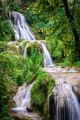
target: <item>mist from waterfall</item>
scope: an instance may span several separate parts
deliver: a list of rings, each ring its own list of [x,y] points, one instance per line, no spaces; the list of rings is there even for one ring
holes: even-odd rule
[[[35,42],[36,40],[34,36],[29,28],[29,27],[25,20],[24,16],[20,13],[14,11],[9,14],[11,21],[13,29],[14,29],[15,37],[16,40],[20,39],[27,40],[31,42]],[[45,44],[41,42],[40,44],[42,47],[44,55],[44,66],[48,66],[53,65],[53,62],[50,54]],[[26,56],[26,53],[27,49],[26,51],[27,47],[24,51],[25,51],[24,56]]]
[[[72,86],[64,83],[61,84],[56,86],[54,90],[55,94],[54,98],[53,102],[54,100],[53,106],[54,104],[53,109],[55,110],[50,110],[53,112],[51,113],[50,114],[50,120],[80,120],[80,105],[77,97],[73,91],[73,90]]]

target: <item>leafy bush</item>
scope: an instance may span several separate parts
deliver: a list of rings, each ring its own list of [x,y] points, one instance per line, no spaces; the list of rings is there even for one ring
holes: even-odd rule
[[[2,108],[0,116],[1,118],[2,119],[7,120],[5,119],[11,119],[11,118],[8,113],[10,107],[10,103],[9,102],[14,94],[16,90],[17,86],[22,85],[24,82],[29,83],[30,83],[35,80],[35,83],[32,90],[32,94],[35,96],[32,96],[32,102],[35,106],[37,108],[40,110],[43,110],[43,108],[45,101],[46,100],[49,93],[53,87],[54,83],[54,81],[47,75],[48,74],[42,71],[39,71],[40,67],[42,63],[42,52],[37,51],[42,49],[39,48],[39,46],[35,48],[33,44],[32,46],[34,47],[30,47],[29,52],[28,50],[29,54],[27,58],[25,58],[19,54],[13,54],[9,52],[11,50],[7,51],[4,49],[0,54],[0,100],[1,108]],[[39,92],[39,94],[35,94],[35,91],[38,90]],[[5,113],[6,117],[2,115]],[[4,46],[6,45],[4,42]],[[10,49],[13,50],[14,52],[14,49]],[[41,97],[41,102],[40,100]],[[40,58],[40,62],[39,60]],[[42,91],[41,89],[42,87]],[[7,103],[7,107],[6,105]],[[36,88],[35,87],[36,85]],[[8,117],[9,115],[9,118]]]
[[[11,103],[9,102],[12,98],[12,97],[16,91],[16,89],[18,85],[22,85],[25,82],[30,83],[30,81],[34,80],[34,76],[35,77],[33,69],[30,68],[32,68],[31,64],[31,60],[27,59],[24,59],[22,56],[18,55],[11,54],[5,51],[1,53],[0,54],[0,103],[1,107],[0,110],[1,108],[0,116],[1,120],[5,120],[10,119],[10,117],[8,118],[9,115],[10,115],[9,108],[13,106],[12,105],[10,106]],[[7,113],[9,112],[9,114]]]
[[[14,33],[11,27],[10,22],[9,20],[4,20],[0,21],[0,32],[1,30],[0,35],[0,40],[3,41],[9,41],[13,39],[14,39]]]
[[[44,105],[46,101],[48,98],[48,96],[53,88],[55,83],[54,81],[46,72],[39,70],[37,74],[37,76],[34,83],[33,87],[31,91],[31,100],[34,107],[42,113],[44,112]]]
[[[11,118],[10,115],[10,113],[8,113],[9,111],[8,107],[10,106],[7,106],[11,104],[8,104],[10,99],[10,97],[11,99],[13,95],[17,86],[14,80],[13,81],[13,76],[14,72],[13,74],[14,70],[13,72],[14,67],[13,69],[14,65],[15,67],[14,63],[8,54],[2,53],[0,55],[0,101],[1,109],[0,107],[1,110],[0,115],[0,119],[2,120],[6,120]]]
[[[31,44],[27,49],[27,56],[32,60],[33,64],[33,65],[42,66],[43,66],[43,53],[42,48],[39,44],[35,43]]]
[[[74,66],[76,66],[80,67],[80,61],[78,61],[74,63]]]
[[[0,41],[0,52],[6,51],[7,49],[7,42],[5,41]]]
[[[4,106],[1,106],[0,116],[0,120],[13,120],[13,118],[9,110],[9,106],[4,104]]]
[[[35,30],[36,32],[37,30],[37,34],[39,34],[41,39],[45,39],[47,41],[48,47],[49,50],[54,60],[55,58],[56,62],[65,62],[67,58],[67,62],[68,60],[71,64],[78,60],[77,55],[75,48],[75,43],[73,35],[72,29],[68,20],[67,19],[63,6],[62,2],[56,1],[58,2],[52,1],[48,1],[48,0],[44,2],[40,1],[36,1],[31,4],[30,5],[28,8],[28,13],[26,12],[25,13],[25,17],[29,13],[29,17],[31,21],[30,24]],[[77,13],[74,14],[77,16]],[[43,6],[47,5],[46,6],[46,7]],[[33,8],[34,5],[34,10]],[[64,19],[63,17],[64,15]],[[77,10],[77,7],[76,8]],[[76,20],[77,22],[77,19]]]

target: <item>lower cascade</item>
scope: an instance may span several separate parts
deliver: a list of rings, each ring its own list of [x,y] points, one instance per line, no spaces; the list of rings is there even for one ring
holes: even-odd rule
[[[25,112],[23,111],[27,111],[27,109],[31,109],[31,100],[30,91],[33,85],[33,83],[29,85],[28,84],[27,88],[25,83],[23,87],[20,87],[20,88],[17,93],[15,97],[14,95],[14,100],[16,103],[16,108],[11,109],[14,111],[20,111],[18,112],[22,111]],[[26,89],[24,88],[26,87]]]
[[[63,83],[61,84],[56,86],[54,90],[54,95],[51,95],[50,98],[49,104],[50,106],[49,105],[50,120],[80,120],[80,105],[78,99],[73,91],[73,90],[72,86],[65,83]]]
[[[32,88],[34,83],[32,83],[28,85],[25,83],[24,82],[23,86],[21,86],[19,87],[17,92],[13,99],[14,99],[15,103],[16,103],[16,107],[14,108],[12,108],[13,115],[15,119],[16,120],[17,117],[19,119],[20,117],[20,120],[24,118],[24,116],[26,120],[28,119],[33,120],[42,120],[39,114],[33,111],[31,104],[31,97],[30,92]]]

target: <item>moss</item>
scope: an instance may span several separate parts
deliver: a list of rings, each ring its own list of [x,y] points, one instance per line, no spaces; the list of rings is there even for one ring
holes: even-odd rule
[[[8,52],[16,55],[17,54],[19,54],[19,48],[17,46],[13,45],[7,45],[7,50]]]
[[[18,120],[16,119],[21,120],[33,120],[31,118],[21,114],[22,115],[15,116],[14,119],[15,119]]]
[[[15,54],[19,54],[19,48],[18,47],[19,43],[18,42],[14,43],[13,41],[10,45],[8,42],[4,41],[0,41],[0,52],[8,51],[7,52],[17,55]]]
[[[36,42],[34,43],[33,43],[29,46],[27,50],[29,56],[30,55],[31,55],[35,53],[39,54],[43,53],[42,47]]]
[[[0,52],[2,52],[6,50],[7,50],[7,42],[5,41],[0,41]]]
[[[1,109],[0,116],[1,120],[7,120],[7,119],[11,120],[9,109],[10,106],[11,108],[12,103],[10,101],[15,93],[16,92],[17,84],[15,80],[16,80],[14,67],[16,66],[16,59],[8,53],[4,52],[0,53],[0,101]]]
[[[27,49],[27,56],[31,59],[34,64],[35,66],[35,64],[41,66],[43,66],[43,53],[42,48],[39,44],[35,42],[36,43],[33,43],[30,45],[29,46]]]
[[[4,20],[0,19],[0,32],[1,30],[0,35],[0,40],[3,41],[9,41],[13,39],[14,39],[14,32],[12,28],[9,20]]]
[[[31,43],[28,41],[26,39],[23,43],[23,47],[25,47],[29,45]]]
[[[39,72],[38,70],[38,73],[33,87],[31,91],[31,96],[32,104],[36,109],[37,110],[41,112],[42,113],[44,113],[44,107],[45,103],[48,98],[49,93],[50,93],[53,88],[55,84],[54,80],[51,78],[52,77],[47,74],[47,73],[40,70]]]
[[[25,40],[24,41],[20,41],[19,44],[19,52],[23,55],[25,47],[27,50],[27,46],[29,46],[30,42]]]
[[[21,42],[16,42],[14,45],[10,44],[11,45],[7,45],[7,48],[3,50],[4,51],[0,53],[0,70],[1,74],[0,79],[0,98],[1,108],[5,107],[6,104],[8,104],[12,106],[13,104],[11,100],[13,96],[16,91],[16,88],[20,85],[22,85],[25,81],[28,84],[34,81],[35,81],[34,85],[31,92],[31,96],[32,104],[34,107],[35,108],[43,114],[45,113],[46,115],[46,106],[44,110],[45,103],[47,99],[49,94],[54,86],[54,80],[46,73],[40,70],[41,65],[42,67],[43,61],[43,56],[42,49],[37,43],[33,43],[29,46],[28,51],[29,53],[27,58],[25,58],[20,54],[16,48],[16,44],[17,45],[19,46]],[[26,41],[25,44],[27,44]],[[4,109],[3,111],[5,112]],[[2,119],[2,116],[1,117]]]

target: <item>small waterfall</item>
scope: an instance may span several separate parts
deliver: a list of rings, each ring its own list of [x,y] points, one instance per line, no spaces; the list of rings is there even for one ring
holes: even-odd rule
[[[32,41],[36,39],[35,38],[29,28],[26,22],[25,23],[25,18],[24,17],[21,13],[15,12],[14,11],[9,14],[14,30],[15,36],[15,38],[16,40],[21,39]]]
[[[80,105],[77,98],[72,89],[72,86],[62,83],[62,84],[55,87],[54,92],[55,93],[54,98],[51,98],[50,103],[50,120],[80,120]]]
[[[16,104],[17,107],[16,108],[12,108],[13,111],[22,112],[20,111],[24,112],[27,111],[27,108],[31,108],[31,97],[30,92],[32,88],[33,84],[34,83],[30,84],[30,85],[26,87],[26,91],[25,91],[26,93],[24,97],[23,95],[23,98],[22,97],[22,95],[24,90],[19,90],[17,95],[14,97]],[[21,98],[23,99],[22,100],[20,102],[20,98]]]
[[[36,40],[29,28],[28,25],[25,20],[24,16],[20,13],[14,11],[9,14],[11,20],[12,26],[14,30],[15,35],[15,39],[17,40],[21,38],[22,39],[27,40],[31,42],[35,42]],[[53,65],[52,59],[50,54],[44,43],[41,42],[40,45],[42,46],[44,54],[44,66],[48,66]],[[25,48],[24,52],[24,56],[26,56],[26,52],[27,50],[26,49],[28,48]]]
[[[27,47],[28,46],[24,47],[24,51],[23,56],[26,57],[27,53]]]
[[[42,43],[40,43],[43,49],[44,55],[44,66],[48,66],[53,65],[53,62],[50,54],[44,43],[40,42]]]

